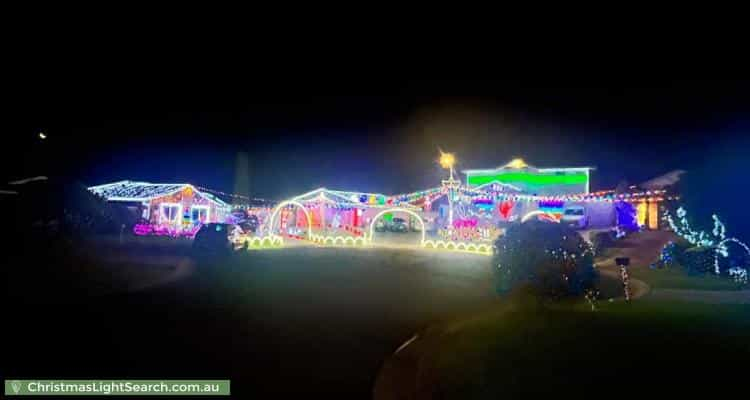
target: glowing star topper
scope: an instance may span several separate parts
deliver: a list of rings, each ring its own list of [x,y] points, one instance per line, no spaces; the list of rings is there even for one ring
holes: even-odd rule
[[[452,168],[455,163],[455,156],[451,153],[445,153],[441,151],[439,162],[442,168],[443,168],[447,169]]]
[[[524,160],[520,158],[518,158],[511,160],[507,165],[506,163],[506,167],[516,169],[520,169],[528,167],[528,165]]]

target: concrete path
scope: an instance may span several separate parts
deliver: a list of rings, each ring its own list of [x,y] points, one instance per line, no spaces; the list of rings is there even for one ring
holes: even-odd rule
[[[631,295],[631,299],[638,299],[644,296],[650,292],[651,288],[646,282],[630,277],[629,279],[630,283]],[[607,267],[599,267],[599,271],[601,275],[610,278],[621,281],[621,274],[619,268],[615,267],[605,266]],[[623,295],[616,297],[619,299],[624,298],[624,292]]]

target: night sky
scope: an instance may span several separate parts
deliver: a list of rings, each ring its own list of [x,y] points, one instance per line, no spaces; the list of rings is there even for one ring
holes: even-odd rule
[[[22,178],[36,173],[92,185],[125,179],[165,182],[188,182],[224,191],[233,191],[238,151],[248,153],[250,196],[280,199],[318,187],[388,193],[405,192],[437,186],[444,173],[437,165],[438,148],[455,153],[461,168],[495,168],[517,156],[538,167],[593,166],[592,190],[614,188],[622,179],[635,184],[675,169],[687,169],[690,186],[686,196],[700,211],[712,209],[735,220],[744,215],[750,147],[750,82],[685,81],[624,82],[598,81],[408,81],[367,75],[348,80],[323,77],[266,76],[242,82],[190,76],[133,76],[121,72],[113,75],[49,75],[26,82],[11,111],[18,123],[12,132],[13,154],[3,160],[4,178]],[[41,130],[49,136],[43,143],[36,135]]]

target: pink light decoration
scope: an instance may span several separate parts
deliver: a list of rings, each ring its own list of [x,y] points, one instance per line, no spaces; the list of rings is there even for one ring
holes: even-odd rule
[[[474,218],[470,219],[458,219],[453,221],[453,227],[457,229],[466,228],[474,228],[477,226],[478,220]]]
[[[193,238],[200,228],[200,224],[196,226],[184,229],[182,229],[166,226],[162,226],[147,224],[136,224],[133,229],[134,234],[138,236],[147,236],[151,235],[158,236],[184,237]]]
[[[153,226],[148,224],[136,224],[133,229],[134,234],[140,236],[144,236],[149,235],[153,233]]]

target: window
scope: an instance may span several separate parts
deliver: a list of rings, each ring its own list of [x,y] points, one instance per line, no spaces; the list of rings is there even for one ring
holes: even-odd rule
[[[200,206],[194,205],[191,209],[191,220],[193,224],[197,224],[201,223],[204,224],[209,222],[209,206]]]
[[[162,203],[160,206],[160,223],[176,223],[179,219],[181,208],[182,210],[181,204],[177,203]]]

